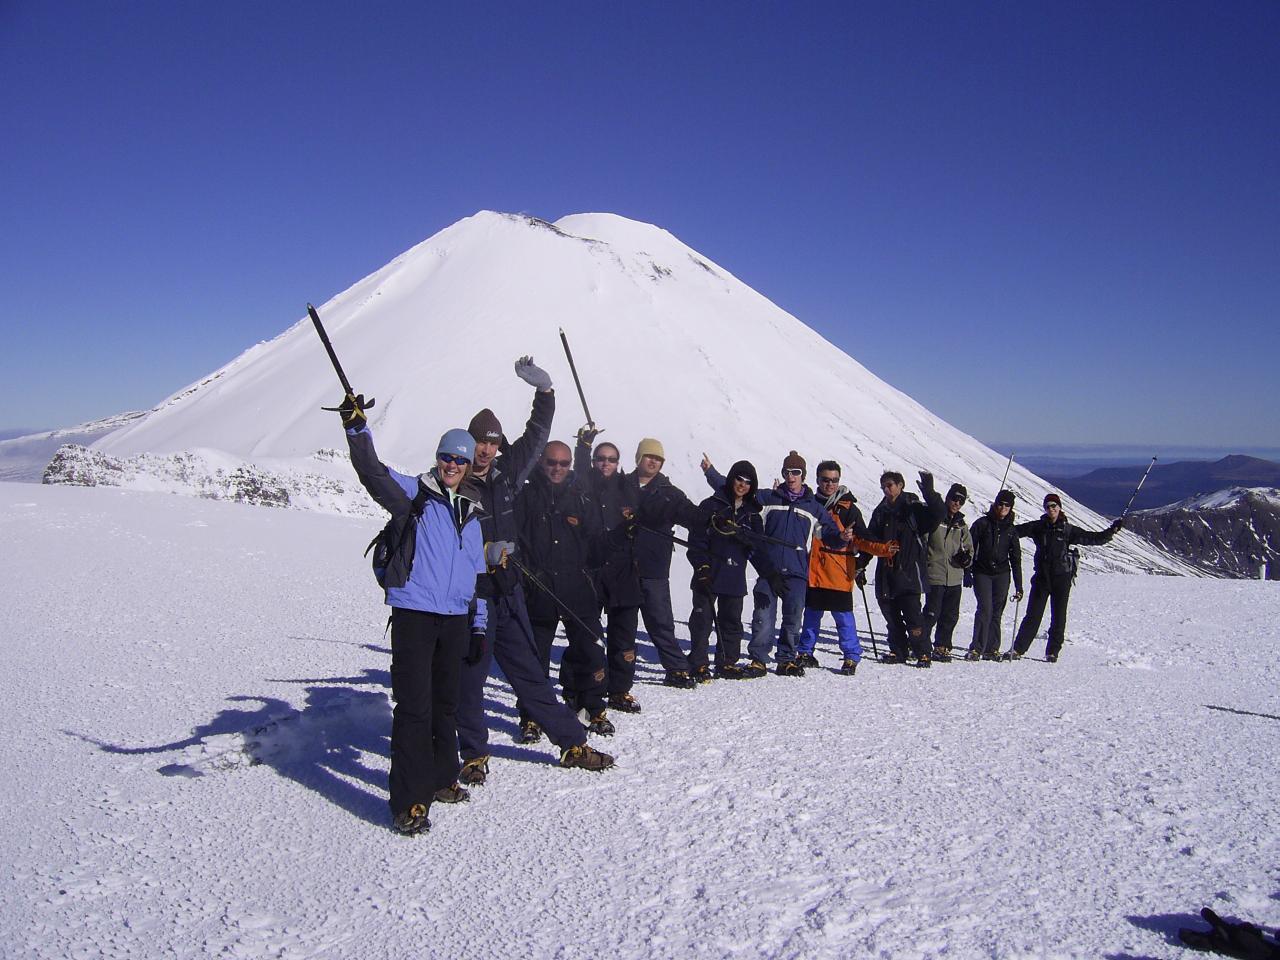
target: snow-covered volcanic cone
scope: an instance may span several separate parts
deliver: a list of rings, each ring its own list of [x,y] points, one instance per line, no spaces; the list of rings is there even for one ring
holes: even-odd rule
[[[842,462],[846,484],[862,499],[865,513],[878,499],[878,476],[884,468],[901,470],[912,487],[915,470],[932,469],[942,490],[956,480],[970,489],[969,519],[992,502],[1006,459],[943,421],[719,266],[658,227],[607,214],[579,214],[549,224],[531,217],[483,212],[442,230],[320,307],[320,313],[353,386],[378,400],[370,419],[383,459],[411,470],[428,465],[438,435],[489,405],[514,435],[527,417],[532,391],[512,374],[511,361],[527,352],[551,371],[559,391],[554,437],[569,441],[584,418],[557,335],[561,326],[568,334],[593,414],[622,452],[625,466],[641,436],[656,436],[666,445],[668,474],[696,500],[706,492],[697,464],[704,449],[721,468],[744,456],[756,463],[763,480],[773,476],[790,448],[803,453],[812,468],[824,457]],[[322,448],[343,447],[337,418],[318,409],[339,402],[342,391],[306,316],[272,341],[257,344],[225,367],[174,395],[143,418],[95,442],[94,449],[117,457],[210,450],[255,463],[303,460]],[[1090,551],[1095,563],[1174,572],[1186,568],[1126,535],[1119,549]],[[1021,494],[1021,514],[1034,515],[1047,485],[1015,464],[1008,483]],[[1067,503],[1069,514],[1089,528],[1106,522],[1079,504]]]

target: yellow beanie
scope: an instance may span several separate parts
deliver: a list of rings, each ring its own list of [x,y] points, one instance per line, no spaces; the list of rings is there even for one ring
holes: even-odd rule
[[[635,458],[636,465],[638,466],[642,457],[648,455],[653,456],[665,461],[665,454],[664,449],[660,441],[652,438],[644,438],[640,442],[637,448]]]

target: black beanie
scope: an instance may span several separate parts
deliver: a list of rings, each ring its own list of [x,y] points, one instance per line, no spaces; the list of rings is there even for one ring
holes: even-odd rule
[[[1000,491],[995,499],[995,505],[1000,506],[1000,505],[1007,506],[1011,509],[1015,506],[1015,496],[1012,490],[1004,489]]]
[[[953,483],[948,491],[946,499],[950,499],[958,495],[962,500],[967,501],[968,497],[967,489],[961,483]]]
[[[476,442],[489,442],[500,443],[502,436],[502,429],[500,423],[493,412],[489,408],[484,408],[473,417],[468,426],[468,431]]]

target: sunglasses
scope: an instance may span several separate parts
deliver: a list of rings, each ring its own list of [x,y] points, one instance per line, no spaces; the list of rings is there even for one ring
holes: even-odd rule
[[[782,471],[785,476],[802,476],[804,472],[803,469],[797,468],[787,468]]]
[[[597,455],[593,457],[593,463],[616,463],[620,460],[618,456],[611,456]]]
[[[464,466],[469,465],[470,459],[459,455],[440,453],[438,456],[438,460],[443,463]]]
[[[966,501],[966,498],[958,496],[953,496],[948,498],[949,501],[963,505]]]
[[[571,466],[571,460],[567,459],[544,459],[543,464],[548,467],[557,467],[566,468]]]
[[[819,477],[818,479],[820,483],[838,483],[840,479],[839,477]]]
[[[752,483],[752,481],[746,477],[740,476],[735,476],[731,479],[735,482],[744,484],[750,486]]]

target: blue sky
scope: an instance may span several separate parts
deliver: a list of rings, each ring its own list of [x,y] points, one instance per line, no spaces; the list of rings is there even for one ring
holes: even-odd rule
[[[307,300],[322,301],[443,227],[482,208],[547,217],[607,210],[666,227],[954,424],[988,441],[1280,446],[1276,369],[1280,343],[1280,5],[1273,3],[515,4],[48,2],[0,2],[0,372],[9,393],[0,427],[63,425],[151,405],[298,319]]]

